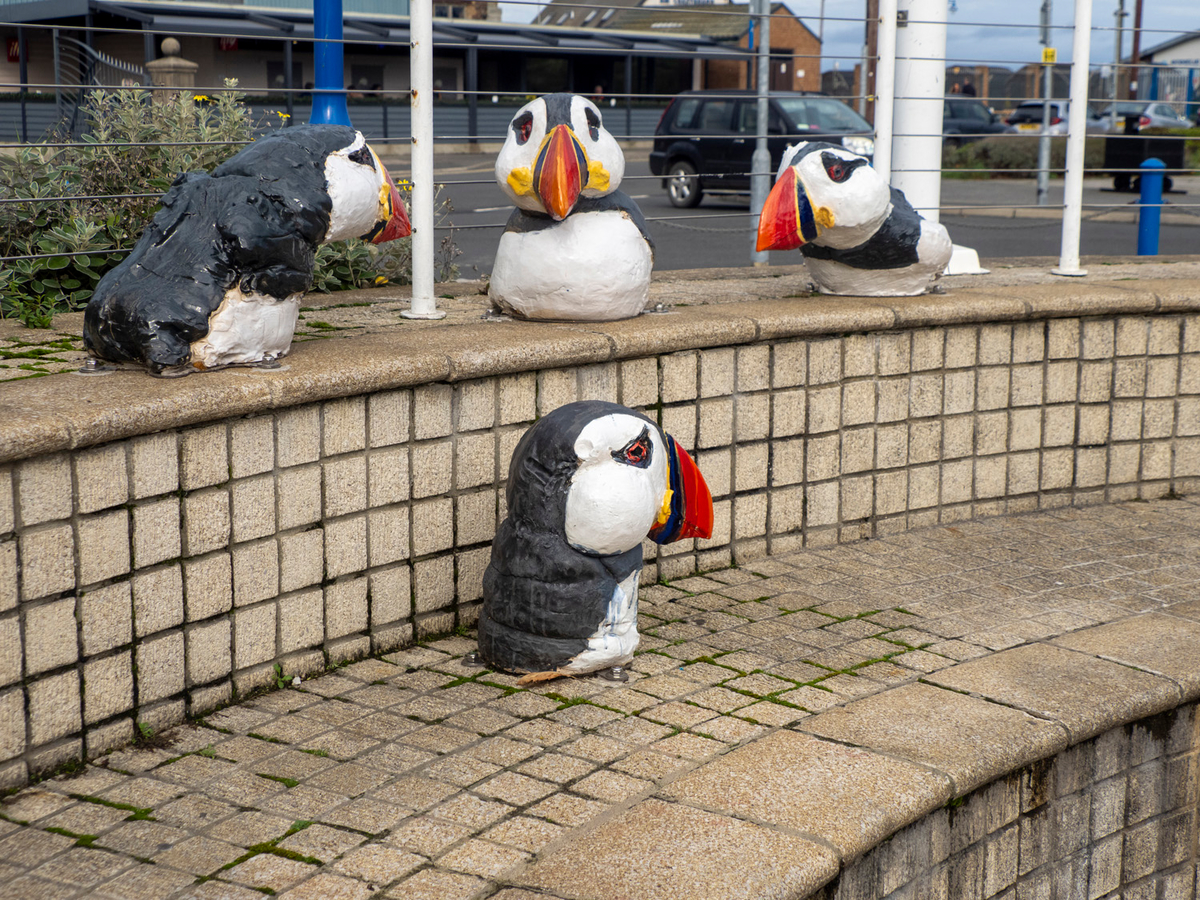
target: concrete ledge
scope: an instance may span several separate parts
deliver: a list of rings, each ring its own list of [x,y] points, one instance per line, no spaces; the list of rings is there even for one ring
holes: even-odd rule
[[[297,343],[282,370],[236,369],[177,380],[158,380],[134,371],[89,378],[60,376],[0,384],[0,403],[6,415],[0,435],[0,462],[98,444],[229,416],[255,415],[296,405],[435,382],[453,382],[529,370],[622,360],[673,352],[827,335],[987,322],[1024,322],[1066,317],[1200,312],[1200,290],[1182,269],[1200,271],[1200,263],[1183,262],[1172,278],[1138,277],[1134,284],[1097,279],[1057,279],[1054,283],[972,287],[969,279],[943,294],[909,298],[832,298],[806,295],[808,280],[802,266],[764,270],[707,270],[656,275],[652,300],[677,305],[667,314],[601,324],[473,323],[466,309],[443,325],[395,325],[355,336],[350,347],[338,338]],[[483,311],[487,301],[479,296],[467,309]]]

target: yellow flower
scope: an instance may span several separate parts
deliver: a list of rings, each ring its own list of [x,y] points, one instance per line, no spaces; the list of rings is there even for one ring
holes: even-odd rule
[[[388,283],[388,278],[384,276],[380,275],[375,278],[374,283],[376,285],[382,285]]]
[[[282,119],[287,119],[291,118],[290,114],[285,113],[281,111],[276,111],[276,114]]]

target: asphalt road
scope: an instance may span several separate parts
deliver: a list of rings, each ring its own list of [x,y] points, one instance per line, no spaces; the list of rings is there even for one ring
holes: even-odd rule
[[[644,151],[627,152],[627,167],[622,189],[639,203],[656,244],[657,270],[749,265],[753,229],[746,200],[706,197],[698,208],[683,210],[671,207],[659,179],[650,175]],[[444,186],[438,196],[451,204],[442,224],[453,223],[453,239],[462,252],[456,261],[462,277],[477,277],[491,271],[499,236],[513,206],[493,180],[494,153],[474,155],[438,156],[435,173]],[[1060,220],[1041,210],[1019,210],[1017,215],[943,214],[941,218],[955,242],[977,249],[982,260],[1060,254]],[[1136,254],[1137,228],[1135,221],[1096,221],[1109,208],[1137,202],[1137,195],[1112,193],[1102,178],[1085,181],[1085,215],[1081,230],[1081,255]],[[1033,180],[961,181],[947,178],[943,182],[942,206],[1033,206],[1036,195]],[[1183,224],[1163,224],[1160,239],[1161,254],[1200,254],[1200,178],[1186,179],[1190,193],[1174,193],[1168,199],[1180,209],[1176,216]],[[770,253],[772,265],[793,265],[800,260],[798,251]],[[1050,202],[1061,202],[1061,181],[1052,182]]]

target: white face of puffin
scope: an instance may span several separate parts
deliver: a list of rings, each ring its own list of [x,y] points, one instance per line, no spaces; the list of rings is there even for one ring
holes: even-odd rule
[[[667,487],[667,451],[659,429],[642,419],[624,414],[610,414],[596,419],[586,425],[575,442],[575,452],[579,460],[579,467],[572,480],[567,499],[565,529],[568,544],[599,556],[625,552],[637,546],[655,524]]]
[[[551,113],[545,97],[539,97],[522,107],[513,118],[495,165],[495,180],[517,206],[528,211],[548,214],[559,220],[566,217],[578,196],[593,198],[610,193],[618,188],[624,173],[624,156],[614,137],[603,128],[601,112],[588,98],[576,95],[569,96],[569,109],[561,109],[562,95],[551,95],[555,100],[555,120],[551,122]],[[556,187],[564,196],[552,196]]]
[[[325,243],[353,238],[371,238],[376,243],[407,235],[411,231],[401,198],[387,170],[360,132],[356,132],[354,141],[348,146],[331,153],[326,159],[325,168],[327,190],[332,202],[329,228],[324,239]]]
[[[767,197],[759,220],[756,247],[758,251],[795,249],[809,242],[831,248],[846,249],[858,246],[875,234],[892,210],[890,187],[865,158],[835,145],[805,142],[786,150],[776,181]]]
[[[831,212],[832,225],[821,229],[820,244],[844,249],[858,246],[873,235],[889,214],[891,209],[889,185],[865,158],[840,147],[808,153],[795,164],[798,179],[806,191],[814,209],[827,209]]]

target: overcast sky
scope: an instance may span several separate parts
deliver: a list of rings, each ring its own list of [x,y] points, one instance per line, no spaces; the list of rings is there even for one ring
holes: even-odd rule
[[[1041,0],[950,0],[947,58],[956,62],[991,62],[1016,68],[1027,62],[1041,60],[1038,25]],[[833,68],[838,57],[858,57],[863,40],[863,0],[826,0],[824,71]],[[1153,46],[1184,32],[1200,30],[1200,5],[1194,0],[1144,0],[1142,49]],[[1115,0],[1094,0],[1090,59],[1094,65],[1108,63],[1115,57]],[[1054,39],[1060,61],[1070,61],[1074,15],[1074,0],[1054,0],[1052,18]],[[819,30],[820,0],[785,0],[815,33]],[[506,21],[530,21],[540,5],[501,3]],[[1131,53],[1131,26],[1134,0],[1126,0],[1124,55]],[[839,61],[840,68],[853,68],[853,59]],[[604,0],[584,0],[593,4]]]

